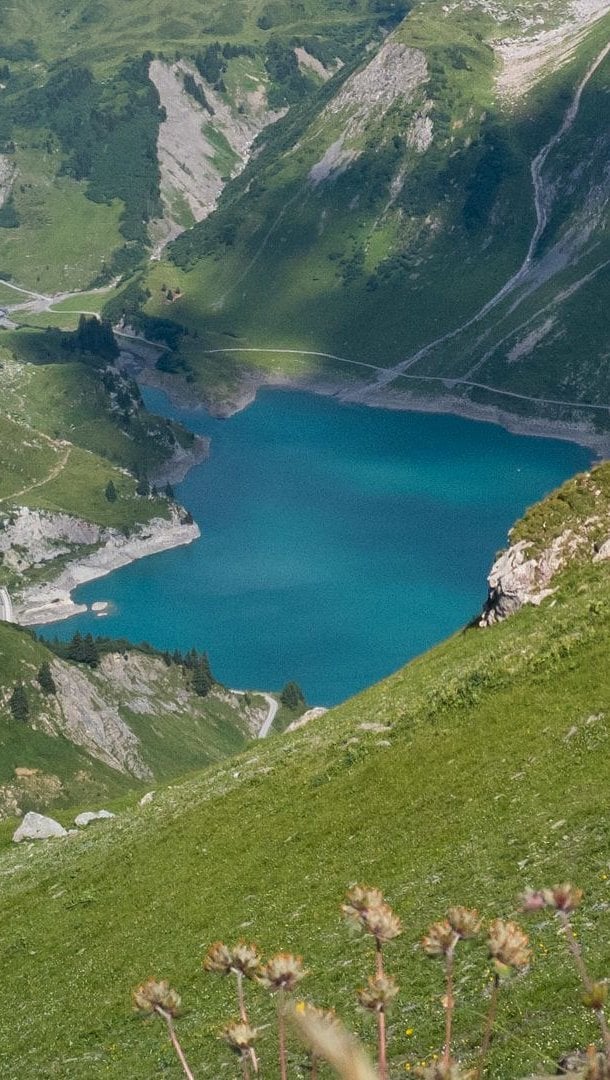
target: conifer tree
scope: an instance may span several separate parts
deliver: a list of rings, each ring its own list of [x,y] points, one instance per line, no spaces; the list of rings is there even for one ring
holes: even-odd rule
[[[18,683],[15,687],[9,700],[9,705],[13,718],[18,721],[25,723],[29,716],[29,705],[27,695],[23,683]]]
[[[38,671],[37,680],[44,694],[56,694],[57,690],[55,682],[52,674],[50,665],[48,661],[44,661]]]
[[[296,682],[290,681],[283,688],[280,695],[280,699],[283,705],[292,710],[296,710],[305,706],[306,702],[303,692]]]

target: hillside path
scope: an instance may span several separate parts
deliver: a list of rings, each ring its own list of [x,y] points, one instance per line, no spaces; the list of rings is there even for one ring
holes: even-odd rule
[[[437,383],[450,390],[456,386],[463,386],[480,389],[499,395],[518,399],[534,404],[568,406],[603,411],[610,411],[610,403],[592,403],[584,401],[574,401],[563,399],[550,399],[530,396],[462,378],[454,378],[439,376],[411,375],[400,372],[394,377],[417,382]],[[366,362],[310,350],[252,347],[232,347],[224,349],[203,350],[204,354],[231,353],[266,353],[287,354],[297,356],[313,356],[332,359],[352,366],[379,371],[388,370]],[[345,393],[344,399],[339,391],[338,396],[343,400],[365,400]]]
[[[59,476],[67,464],[73,448],[71,444],[64,448],[63,457],[53,466],[45,477],[15,492],[0,498],[0,503],[14,500],[33,490],[44,486]],[[64,444],[56,442],[39,431],[39,434],[51,444],[57,448]]]

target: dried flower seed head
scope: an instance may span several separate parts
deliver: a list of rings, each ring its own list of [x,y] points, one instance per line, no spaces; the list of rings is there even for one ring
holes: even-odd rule
[[[346,902],[340,906],[344,917],[354,928],[367,932],[371,932],[370,921],[372,913],[380,911],[387,906],[382,893],[379,889],[355,884],[346,894]]]
[[[580,905],[583,895],[583,891],[568,883],[554,886],[550,889],[544,889],[543,894],[547,906],[552,907],[567,914],[571,913]]]
[[[372,1012],[386,1012],[399,992],[399,986],[391,976],[377,975],[369,978],[367,987],[362,989],[357,992],[358,1001],[362,1008]]]
[[[528,889],[522,894],[520,902],[520,909],[524,912],[533,912],[543,909],[548,905],[543,891],[539,890],[534,890]]]
[[[586,1007],[596,1011],[602,1010],[608,1000],[608,985],[604,982],[595,982],[583,996],[583,1003]]]
[[[244,942],[240,942],[231,949],[231,969],[247,978],[252,979],[257,975],[261,965],[261,958],[255,946]]]
[[[422,946],[427,955],[434,957],[446,956],[454,949],[459,937],[448,920],[435,923],[431,926],[422,941]]]
[[[384,903],[370,910],[362,919],[362,925],[364,930],[372,935],[380,943],[385,943],[391,941],[402,933],[402,923],[388,904]]]
[[[232,962],[233,958],[231,949],[222,942],[218,941],[211,945],[203,961],[204,970],[214,973],[225,975],[229,975],[232,970]]]
[[[151,978],[134,990],[132,996],[134,1008],[144,1013],[150,1014],[156,1012],[161,1011],[173,1017],[177,1015],[181,1002],[180,996],[170,986],[167,980],[158,981]]]
[[[454,932],[462,939],[467,939],[475,937],[480,932],[481,922],[477,909],[468,909],[461,906],[454,906],[449,909],[447,913],[447,920]]]
[[[302,959],[289,953],[280,953],[270,958],[260,971],[258,977],[260,982],[273,993],[282,991],[292,992],[307,973],[304,969]]]
[[[489,954],[494,961],[499,974],[506,973],[508,969],[517,969],[526,967],[530,960],[531,954],[528,935],[514,922],[496,919],[490,924],[488,942]]]
[[[226,1026],[221,1033],[221,1036],[224,1040],[237,1054],[244,1055],[250,1051],[259,1035],[259,1031],[248,1024],[240,1021],[237,1021]]]

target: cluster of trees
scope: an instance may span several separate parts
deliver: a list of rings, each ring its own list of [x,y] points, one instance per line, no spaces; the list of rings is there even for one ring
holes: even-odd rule
[[[251,46],[226,43],[222,45],[218,41],[211,44],[205,49],[198,52],[194,58],[195,65],[200,75],[219,92],[223,92],[226,88],[222,77],[226,72],[229,60],[244,55],[252,56],[256,55],[256,50]]]
[[[159,124],[164,117],[157,90],[148,78],[149,55],[145,54],[141,59],[126,62],[111,80],[97,81],[87,66],[67,61],[57,66],[44,86],[33,89],[15,104],[15,122],[27,127],[48,127],[58,139],[65,158],[62,172],[76,179],[89,181],[88,196],[92,201],[108,203],[115,199],[123,200],[124,206],[119,228],[125,239],[137,247],[136,258],[141,258],[148,243],[147,222],[162,212],[160,193],[160,177],[156,148]],[[134,254],[129,248],[123,255],[131,262]]]
[[[305,695],[297,683],[293,681],[289,681],[285,685],[280,694],[280,700],[283,705],[294,711],[303,709],[306,705]]]
[[[183,655],[178,649],[172,653],[168,651],[163,652],[162,657],[168,667],[174,665],[181,666],[185,675],[190,675],[191,688],[198,696],[205,697],[217,682],[212,673],[207,653],[192,648]]]
[[[301,71],[293,47],[273,37],[266,45],[265,67],[272,83],[268,96],[270,106],[276,108],[296,103],[301,100],[311,88],[312,83]]]
[[[51,641],[45,641],[45,645],[61,658],[85,664],[93,668],[98,667],[102,656],[109,653],[127,653],[134,650],[134,646],[124,639],[117,639],[102,636],[94,638],[92,634],[82,635],[78,630],[68,642],[56,638]],[[153,657],[161,657],[168,667],[179,666],[190,680],[191,689],[200,696],[204,697],[217,682],[212,672],[207,654],[193,648],[183,653],[179,650],[172,651],[162,651],[143,641],[135,651]],[[43,664],[38,675],[39,684],[45,693],[54,693],[55,689],[50,666]]]
[[[14,719],[21,723],[26,723],[30,715],[30,707],[27,692],[23,683],[19,682],[15,686],[9,699],[9,708]],[[47,695],[56,695],[57,689],[49,662],[44,660],[37,673],[37,681],[42,692]]]
[[[101,359],[108,362],[112,362],[119,356],[119,349],[114,336],[111,324],[107,319],[100,319],[95,316],[80,315],[77,330],[72,333],[66,333],[62,339],[62,346],[70,351],[79,351],[89,354],[97,359]]]
[[[183,81],[184,88],[187,93],[205,109],[212,117],[216,112],[209,102],[200,84],[196,82],[195,78],[191,73],[187,72],[184,76]]]

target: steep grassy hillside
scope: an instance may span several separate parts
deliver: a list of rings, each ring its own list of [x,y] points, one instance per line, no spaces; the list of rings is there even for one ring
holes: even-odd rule
[[[329,8],[318,0],[269,2],[265,0],[211,1],[204,9],[192,0],[175,13],[158,0],[152,3],[80,0],[68,7],[31,0],[27,4],[0,11],[2,89],[0,99],[0,268],[24,286],[48,290],[82,288],[95,279],[108,279],[133,268],[146,256],[151,241],[194,220],[182,187],[166,186],[157,155],[159,128],[169,114],[147,72],[154,55],[166,62],[182,59],[204,78],[206,90],[189,85],[207,107],[206,89],[217,105],[200,111],[178,87],[182,117],[190,114],[196,140],[205,124],[221,175],[227,180],[242,153],[227,143],[226,134],[251,121],[257,130],[273,117],[262,117],[267,104],[275,110],[313,95],[322,79],[310,65],[297,63],[293,46],[309,46],[321,71],[362,54],[366,44],[399,20],[408,8],[401,0],[340,0]],[[158,223],[167,216],[166,228]]]
[[[157,782],[209,764],[239,750],[261,725],[269,707],[263,698],[235,696],[215,684],[204,697],[193,689],[193,669],[152,651],[104,644],[98,666],[59,660],[49,648],[25,632],[0,621],[0,819],[15,813],[17,807],[23,812],[108,800],[147,789]],[[17,685],[23,686],[27,702],[27,716],[15,716],[10,699]],[[41,666],[48,663],[55,689],[50,691],[40,680]]]
[[[516,100],[502,89],[502,72],[520,68],[514,55],[501,67],[499,39],[527,40],[529,32],[508,5],[447,5],[432,0],[418,5],[376,53],[355,70],[345,68],[266,133],[259,153],[240,177],[225,189],[218,212],[177,239],[167,252],[175,268],[162,262],[148,274],[148,314],[167,315],[166,288],[180,291],[170,313],[190,331],[179,348],[199,392],[212,403],[239,396],[240,377],[342,387],[345,397],[375,404],[441,397],[463,410],[500,408],[508,411],[608,428],[608,408],[577,408],[578,403],[608,406],[605,320],[602,299],[607,275],[608,135],[604,121],[610,62],[605,54],[610,15],[593,23],[554,70],[551,56],[534,86]],[[546,146],[537,175],[540,218],[536,217],[531,163]],[[564,118],[582,80],[580,107],[563,131]],[[546,4],[546,27],[561,13]]]
[[[1,1058],[4,1074],[12,1079],[180,1075],[158,1026],[136,1021],[130,1011],[128,989],[151,973],[170,978],[185,999],[181,1034],[198,1077],[235,1074],[216,1032],[233,1010],[230,988],[200,970],[204,949],[214,939],[252,938],[266,951],[285,947],[302,953],[311,972],[302,991],[321,1005],[334,1004],[368,1040],[372,1030],[354,1006],[354,988],[362,984],[370,962],[368,947],[350,940],[337,915],[346,885],[358,879],[381,885],[405,922],[405,935],[387,948],[388,964],[403,986],[390,1026],[394,1077],[439,1051],[442,1042],[439,970],[412,946],[451,901],[476,905],[486,914],[510,914],[521,889],[570,877],[587,888],[587,901],[577,925],[592,967],[600,975],[607,973],[609,860],[606,830],[608,787],[610,590],[607,562],[571,565],[554,583],[555,593],[538,609],[529,607],[489,630],[468,629],[298,733],[275,739],[165,792],[146,810],[126,811],[104,831],[36,848],[27,859],[21,851],[3,850],[0,934],[4,956]],[[575,976],[563,956],[553,923],[541,916],[533,926],[534,963],[503,999],[489,1074],[502,1080],[523,1076],[595,1037],[590,1015],[580,1006]],[[484,961],[471,953],[459,969],[457,1047],[467,1061],[476,1047],[482,1025]],[[252,1013],[257,1023],[271,1020],[271,1004],[262,991],[252,992]],[[266,1028],[260,1042],[268,1076],[274,1076],[273,1033]],[[590,489],[579,512],[570,492],[572,524],[590,513]],[[544,503],[526,527],[531,541],[545,520]],[[295,1047],[291,1070],[302,1076],[303,1057]],[[558,522],[553,503],[548,520]]]
[[[0,388],[4,413],[0,418],[0,529],[0,584],[23,586],[23,574],[30,580],[57,573],[63,556],[77,553],[78,543],[94,544],[105,539],[90,537],[53,552],[51,543],[43,559],[38,555],[20,560],[9,539],[9,529],[22,507],[53,514],[65,514],[103,529],[121,530],[126,536],[155,519],[170,521],[173,501],[149,488],[148,477],[184,472],[188,464],[204,454],[206,445],[179,425],[146,412],[135,382],[115,370],[104,358],[71,348],[78,335],[62,335],[57,332],[24,330],[5,334],[0,352]],[[17,545],[28,544],[30,536],[16,538]],[[70,527],[67,521],[64,540],[69,539]]]

